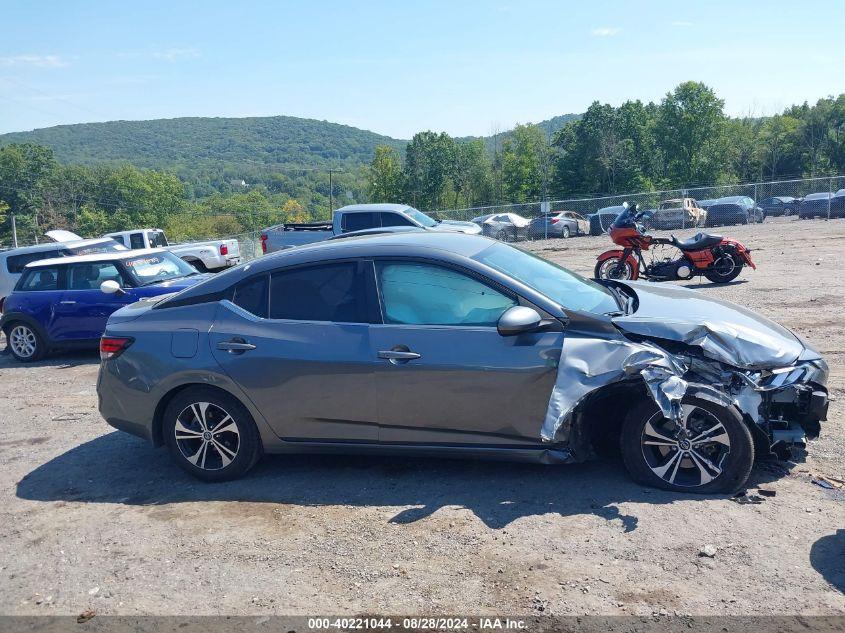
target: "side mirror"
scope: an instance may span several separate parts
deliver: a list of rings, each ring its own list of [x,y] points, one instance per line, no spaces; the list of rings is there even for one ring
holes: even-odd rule
[[[498,333],[502,336],[512,336],[537,330],[543,324],[543,320],[538,312],[532,308],[521,306],[515,306],[510,308],[502,314],[498,321],[497,326]]]
[[[119,296],[126,294],[126,292],[116,281],[112,280],[106,280],[101,283],[100,288],[101,291],[106,294],[115,294]]]

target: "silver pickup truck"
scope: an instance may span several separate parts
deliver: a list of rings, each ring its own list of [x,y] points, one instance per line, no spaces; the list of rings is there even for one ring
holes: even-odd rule
[[[481,234],[481,226],[472,222],[448,221],[437,221],[420,211],[410,206],[398,204],[361,204],[345,206],[334,211],[332,222],[297,224],[280,224],[265,229],[260,235],[262,250],[265,254],[328,239],[335,236],[356,231],[371,230],[386,227],[417,227],[437,231],[461,232],[471,234]]]

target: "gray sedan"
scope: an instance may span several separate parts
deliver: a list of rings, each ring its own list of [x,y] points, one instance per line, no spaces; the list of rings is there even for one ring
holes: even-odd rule
[[[244,475],[264,453],[348,452],[459,456],[555,463],[583,461],[605,447],[620,446],[628,471],[640,482],[669,489],[708,492],[732,490],[746,482],[755,455],[782,454],[817,432],[826,410],[826,366],[820,356],[779,325],[743,309],[687,290],[627,282],[593,282],[513,246],[478,236],[422,231],[346,238],[279,252],[223,273],[178,294],[141,301],[112,314],[102,341],[98,392],[101,413],[110,425],[167,447],[176,463],[204,481],[221,481]]]

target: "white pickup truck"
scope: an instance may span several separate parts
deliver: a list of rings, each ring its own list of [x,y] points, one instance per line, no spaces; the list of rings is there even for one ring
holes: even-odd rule
[[[104,235],[131,249],[164,248],[190,263],[201,272],[216,272],[238,264],[241,260],[238,241],[234,239],[205,241],[170,245],[162,229],[149,228],[111,233]]]

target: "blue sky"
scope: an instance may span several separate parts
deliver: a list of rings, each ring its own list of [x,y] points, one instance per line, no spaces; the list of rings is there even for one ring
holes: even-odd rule
[[[339,122],[406,139],[421,129],[443,130],[455,135],[481,135],[565,113],[582,111],[594,100],[618,104],[629,98],[656,100],[684,79],[702,80],[715,88],[731,114],[772,114],[791,104],[845,91],[843,7],[840,0],[810,2],[682,1],[492,1],[295,2],[205,1],[84,2],[0,0],[0,133],[67,123],[188,116],[242,116],[291,115]]]

